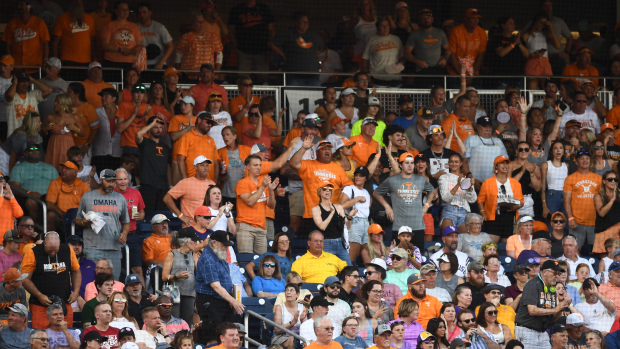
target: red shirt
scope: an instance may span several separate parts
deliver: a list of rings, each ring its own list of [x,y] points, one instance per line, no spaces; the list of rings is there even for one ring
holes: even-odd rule
[[[222,104],[228,106],[229,102],[226,91],[223,87],[215,83],[212,83],[211,86],[206,86],[208,85],[202,83],[198,83],[190,88],[189,91],[193,93],[193,97],[195,101],[194,111],[194,115],[196,115],[201,111],[205,111],[209,96],[212,91],[218,91],[222,96]]]
[[[85,335],[90,332],[95,331],[100,332],[101,336],[108,337],[108,340],[101,345],[100,349],[116,349],[120,348],[119,341],[118,337],[119,329],[110,326],[106,331],[97,330],[96,326],[92,326],[84,330],[83,335]]]
[[[145,206],[141,194],[138,190],[128,187],[125,192],[121,192],[116,188],[113,190],[120,193],[125,197],[127,203],[127,207],[130,217],[130,231],[135,231],[137,227],[136,222],[132,217],[132,209],[134,206],[138,208],[138,211],[144,210]]]

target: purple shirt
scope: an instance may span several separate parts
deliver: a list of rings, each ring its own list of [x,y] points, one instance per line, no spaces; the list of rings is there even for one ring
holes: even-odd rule
[[[413,342],[411,342],[403,340],[403,346],[399,348],[393,343],[395,342],[391,342],[391,347],[397,349],[415,349],[417,345],[417,340]]]
[[[417,340],[421,332],[425,331],[421,324],[417,321],[413,321],[408,327],[406,323],[404,325],[405,330],[405,334],[403,340],[405,342],[411,342],[413,349],[417,348]],[[387,323],[390,325],[394,322],[399,321],[404,321],[400,317]]]
[[[11,255],[5,254],[4,250],[0,250],[0,273],[4,275],[5,271],[12,267],[14,263],[21,261],[23,257],[20,253],[16,252],[15,252]]]
[[[82,281],[79,294],[84,298],[85,292],[85,288],[89,283],[94,282],[96,274],[95,271],[95,263],[90,260],[82,257],[79,261],[80,266],[80,270],[82,278]]]
[[[66,337],[63,332],[56,332],[48,328],[45,330],[48,335],[49,339],[49,348],[52,349],[65,348],[69,348],[69,343]],[[80,342],[80,336],[76,330],[69,329],[68,331],[71,335],[76,341]]]

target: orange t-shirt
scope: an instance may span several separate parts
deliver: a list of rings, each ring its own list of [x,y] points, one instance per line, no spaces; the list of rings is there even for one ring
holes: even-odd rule
[[[305,208],[303,218],[312,218],[311,209],[319,204],[319,198],[317,194],[317,189],[324,186],[329,183],[334,186],[334,192],[332,196],[332,203],[339,204],[341,191],[345,186],[354,184],[348,177],[343,169],[339,164],[332,162],[326,164],[322,163],[317,160],[305,160],[301,162],[301,167],[297,171],[299,176],[302,180],[303,186],[303,192]]]
[[[70,186],[63,181],[61,177],[59,177],[50,182],[47,192],[45,200],[54,203],[61,211],[65,212],[70,209],[79,207],[80,201],[83,194],[90,191],[90,187],[85,183],[79,179],[76,178],[74,183]]]
[[[361,134],[349,138],[350,141],[356,142],[352,149],[352,155],[351,159],[355,160],[359,166],[365,166],[371,154],[376,153],[378,144],[372,137],[369,143],[367,143]]]
[[[87,102],[81,106],[73,108],[73,113],[79,115],[82,122],[83,128],[85,134],[84,137],[74,136],[74,145],[80,146],[85,144],[89,137],[91,132],[98,132],[94,131],[100,128],[99,119],[94,107]]]
[[[141,34],[139,28],[135,23],[128,21],[121,23],[116,20],[110,22],[103,30],[101,34],[101,39],[109,39],[109,44],[116,48],[124,48],[131,49],[135,48],[138,44],[142,44]],[[134,55],[127,55],[117,52],[110,52],[106,51],[104,54],[104,58],[109,61],[118,62],[133,63],[135,58]]]
[[[256,144],[263,143],[267,148],[271,148],[271,138],[269,133],[270,127],[263,122],[262,127],[261,136],[257,139],[253,138],[245,134],[247,131],[256,129],[256,125],[251,123],[247,123],[242,126],[242,143],[247,146],[251,147]]]
[[[189,121],[190,123],[189,117],[180,114],[172,117],[170,124],[168,128],[168,132],[175,132],[183,130],[189,128]],[[180,144],[179,139],[176,140],[173,145],[172,161],[177,162],[178,149]],[[196,116],[194,116],[192,121],[195,126]]]
[[[28,23],[24,24],[20,18],[14,18],[9,21],[4,31],[3,40],[6,44],[11,46],[13,56],[16,65],[39,66],[43,64],[43,42],[50,41],[48,29],[45,22],[40,18],[32,15]],[[32,73],[38,71],[38,69],[28,69],[27,72]]]
[[[81,82],[85,89],[85,95],[87,102],[91,104],[95,109],[102,107],[101,97],[97,94],[106,88],[114,88],[114,86],[108,83],[103,81],[99,83],[95,83],[88,79]]]
[[[450,114],[448,117],[444,118],[441,124],[442,128],[448,132],[452,128],[452,124],[455,123],[456,125],[456,131],[463,143],[470,135],[475,135],[475,131],[471,123],[468,118],[461,120],[454,114]],[[450,149],[456,152],[460,152],[460,148],[456,139],[454,137],[450,145]]]
[[[112,17],[110,13],[108,13],[106,17],[102,17],[100,16],[95,12],[91,12],[90,15],[94,21],[95,29],[97,36],[99,36],[105,27],[112,21]]]
[[[57,36],[61,38],[60,59],[63,61],[70,61],[82,63],[88,63],[92,62],[91,55],[91,38],[96,36],[95,23],[94,19],[88,14],[84,14],[84,20],[82,24],[72,20],[70,12],[65,12],[56,19],[53,30],[52,35]]]
[[[186,156],[185,163],[187,176],[191,177],[195,175],[196,171],[193,164],[194,159],[200,155],[203,155],[213,162],[213,163],[209,165],[208,179],[215,180],[215,162],[219,160],[217,149],[215,142],[209,135],[200,136],[193,128],[192,130],[183,135],[176,143],[178,143],[178,155]]]
[[[602,177],[599,175],[591,172],[586,175],[582,175],[578,171],[566,177],[563,190],[564,193],[571,192],[571,203],[572,213],[576,223],[587,226],[594,226],[597,215],[594,205],[594,195],[600,192],[602,181]]]
[[[145,262],[150,259],[153,259],[159,261],[164,262],[167,254],[171,250],[170,241],[170,235],[162,236],[153,234],[143,241],[142,248],[142,260]]]
[[[251,207],[246,204],[240,197],[237,202],[238,207],[236,221],[238,223],[245,223],[259,228],[266,229],[266,216],[267,202],[269,198],[269,192],[268,188],[265,188],[263,193],[256,203]],[[238,182],[235,187],[235,192],[237,197],[246,193],[255,193],[259,188],[264,176],[258,177],[257,183],[254,183],[251,178],[247,176]]]
[[[599,85],[599,80],[590,78],[588,77],[599,76],[599,72],[595,67],[591,66],[584,70],[579,69],[576,64],[572,64],[565,67],[562,74],[564,76],[582,76],[585,78],[563,78],[561,81],[572,80],[580,87],[584,81],[588,80],[593,82],[596,87],[600,86]]]
[[[233,116],[240,111],[247,102],[243,96],[239,95],[230,101],[230,115]],[[238,135],[242,135],[242,125],[248,123],[248,116],[246,112],[242,121],[240,122],[233,121],[234,126],[237,131]],[[253,95],[251,105],[259,104],[261,98]]]
[[[286,147],[288,148],[292,140],[297,137],[300,137],[302,132],[300,127],[294,127],[296,128],[292,128],[288,133],[285,139],[282,144]]]
[[[132,147],[137,148],[137,145],[135,141],[135,136],[137,132],[142,128],[146,126],[146,120],[144,114],[148,104],[142,103],[140,106],[138,116],[137,114],[130,126],[121,133],[121,147]],[[133,114],[135,109],[135,104],[132,102],[124,102],[118,107],[116,117],[121,118],[126,120],[130,118]],[[118,120],[117,124],[121,122],[122,120]]]
[[[181,199],[181,206],[180,208],[184,216],[192,217],[193,218],[196,208],[203,205],[206,193],[210,185],[215,185],[215,181],[208,179],[200,180],[193,176],[188,178],[187,178],[180,181],[171,189],[167,192],[175,199]]]
[[[214,65],[215,53],[223,51],[223,46],[220,37],[210,32],[206,32],[203,36],[199,36],[191,30],[190,32],[183,35],[180,39],[176,49],[180,53],[184,55],[181,64],[181,69],[192,70],[199,70],[202,64],[207,63]]]
[[[453,28],[449,36],[449,43],[452,54],[456,54],[457,59],[464,63],[468,68],[468,73],[473,73],[473,68],[473,64],[479,53],[482,53],[486,51],[487,41],[487,33],[478,25],[471,34],[466,31],[464,23]],[[458,75],[460,72],[455,71],[449,63],[446,68],[451,75]]]
[[[317,342],[316,341],[310,344],[305,348],[307,349],[341,349],[343,348],[341,344],[333,340],[332,340],[328,346],[321,345]]]
[[[442,304],[435,296],[427,295],[420,300],[416,299],[412,296],[410,292],[407,292],[402,298],[398,300],[394,308],[394,318],[398,318],[398,307],[400,303],[405,299],[414,299],[419,305],[419,315],[417,321],[421,324],[423,328],[426,328],[429,320],[441,316],[440,312]]]
[[[620,126],[620,105],[616,104],[609,110],[606,116],[606,122],[611,123],[616,129],[617,130]],[[617,136],[616,138],[616,145],[619,140]]]

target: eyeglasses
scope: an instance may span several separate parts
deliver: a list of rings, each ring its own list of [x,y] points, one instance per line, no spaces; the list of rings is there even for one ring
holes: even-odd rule
[[[282,244],[286,244],[290,243],[290,240],[286,240],[284,241],[279,241],[278,243]]]
[[[472,318],[470,319],[466,319],[462,320],[463,323],[468,324],[471,322],[472,322],[476,321]]]
[[[43,342],[48,342],[50,341],[49,338],[48,338],[35,337],[31,339],[34,339],[39,340]]]
[[[585,103],[588,101],[585,99],[577,99],[574,101],[581,103]]]
[[[538,258],[530,258],[527,260],[529,264],[530,263],[540,264],[540,259]]]
[[[552,222],[555,224],[561,224],[565,223],[565,220],[564,220],[558,219],[560,220],[553,220]]]
[[[405,325],[405,322],[403,321],[393,321],[392,324],[397,325]]]
[[[521,152],[528,152],[531,150],[528,148],[518,148],[518,151]]]
[[[119,302],[124,303],[128,301],[124,298],[116,298],[115,297],[114,302]]]
[[[375,294],[382,294],[382,290],[371,290],[370,292],[374,293]]]
[[[266,262],[263,266],[267,268],[275,268],[276,265],[272,263],[271,264],[267,263]]]
[[[182,255],[184,256],[185,264],[188,265],[189,265],[189,255],[187,254]]]
[[[334,329],[334,327],[323,327],[321,328],[327,331],[331,331],[329,330],[333,331]]]
[[[359,327],[359,324],[346,324],[345,327],[352,327],[356,328],[354,327]]]
[[[400,261],[404,259],[403,258],[397,255],[393,255],[392,258],[392,260],[396,261]]]
[[[496,310],[492,311],[487,311],[486,314],[490,316],[493,316],[498,314],[498,311]]]
[[[607,181],[610,182],[617,182],[619,181],[618,178],[613,177],[611,178],[604,179]]]
[[[507,192],[506,188],[504,184],[503,183],[500,187],[500,190],[502,195],[506,195],[507,193]]]
[[[172,307],[173,303],[161,303],[157,305],[163,307],[165,308]]]
[[[600,145],[602,146],[594,146],[593,149],[596,150],[603,150],[604,148],[604,146]]]
[[[248,113],[248,116],[251,117],[259,117],[259,113]]]
[[[28,229],[33,229],[34,227],[34,225],[30,225],[24,224],[25,225],[20,225],[20,227],[24,227]]]

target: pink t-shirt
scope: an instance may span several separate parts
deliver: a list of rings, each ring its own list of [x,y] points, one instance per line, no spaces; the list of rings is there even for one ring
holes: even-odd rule
[[[5,271],[12,267],[14,263],[21,261],[23,257],[20,253],[16,252],[11,255],[5,254],[4,250],[0,250],[0,273],[4,275]]]
[[[144,210],[145,206],[141,195],[139,191],[135,189],[128,187],[126,191],[122,193],[116,188],[113,190],[120,193],[125,197],[127,203],[127,207],[130,217],[130,231],[135,231],[137,227],[136,222],[132,217],[131,219],[132,213],[132,209],[134,206],[138,208],[138,211]]]

